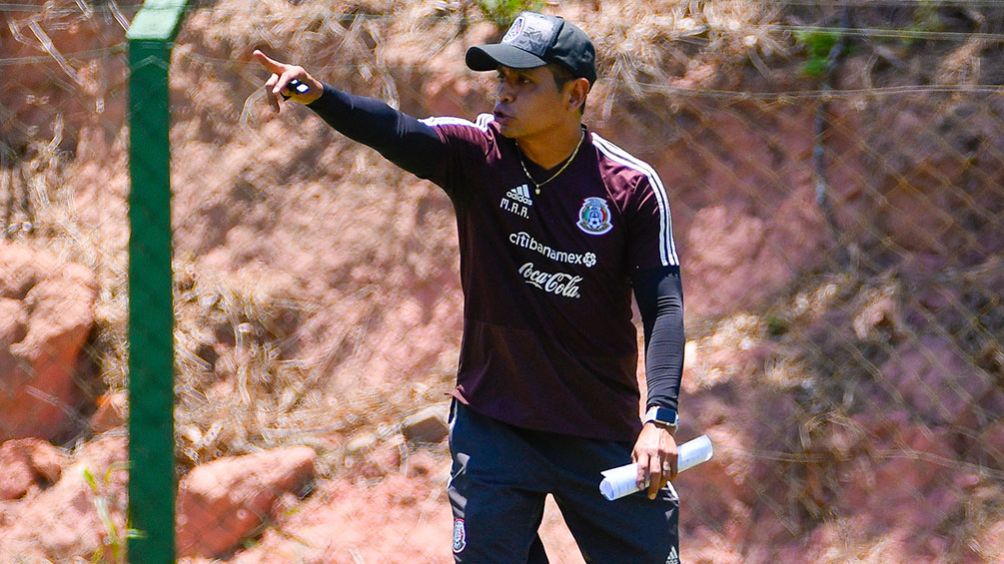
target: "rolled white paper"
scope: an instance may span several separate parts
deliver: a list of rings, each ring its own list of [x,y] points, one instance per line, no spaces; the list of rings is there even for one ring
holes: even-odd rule
[[[609,500],[616,500],[639,490],[636,483],[637,469],[637,465],[633,463],[611,469],[601,472],[604,477],[599,486],[600,491],[605,498]]]
[[[639,491],[636,481],[637,473],[637,465],[633,463],[601,472],[604,477],[599,486],[600,491],[607,500],[615,500]],[[682,472],[711,459],[713,455],[713,447],[709,437],[705,434],[698,437],[679,446],[678,451],[678,473]]]
[[[713,447],[709,437],[706,435],[702,435],[685,443],[678,448],[678,473],[682,472],[711,459],[713,455]]]

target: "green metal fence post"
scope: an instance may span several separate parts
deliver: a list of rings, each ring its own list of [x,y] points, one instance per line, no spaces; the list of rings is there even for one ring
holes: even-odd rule
[[[128,557],[131,563],[169,563],[175,560],[175,478],[173,407],[174,364],[170,190],[169,102],[168,75],[171,49],[187,3],[183,0],[147,0],[128,31],[130,72],[129,100],[130,116],[130,179],[129,213],[131,230],[129,249],[129,457],[129,526],[141,534],[129,540]]]

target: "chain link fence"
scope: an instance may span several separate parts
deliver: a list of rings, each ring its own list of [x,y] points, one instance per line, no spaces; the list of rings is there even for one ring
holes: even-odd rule
[[[1004,557],[1004,307],[1004,134],[1004,9],[996,2],[879,1],[665,1],[653,4],[572,2],[543,7],[580,23],[597,44],[601,78],[588,99],[586,124],[655,167],[668,190],[684,278],[688,333],[680,438],[708,433],[717,447],[714,460],[680,476],[682,557],[689,561],[998,561]],[[190,2],[170,59],[170,108],[175,376],[176,553],[181,562],[448,562],[451,516],[444,486],[450,464],[443,423],[459,347],[462,312],[452,209],[445,195],[331,131],[305,109],[287,104],[277,116],[268,112],[260,91],[267,74],[249,59],[255,47],[354,93],[375,96],[415,115],[475,116],[488,109],[493,84],[463,67],[465,47],[499,37],[486,2],[247,3],[235,1]],[[122,561],[130,537],[157,535],[126,519],[128,505],[164,500],[164,492],[127,490],[128,478],[154,470],[128,463],[129,305],[129,60],[125,36],[140,2],[49,1],[0,4],[0,427],[0,562]],[[541,534],[554,562],[582,562],[558,514],[549,505]],[[133,314],[150,304],[133,294]]]
[[[125,550],[126,464],[124,411],[127,237],[125,198],[128,182],[125,146],[128,75],[123,36],[136,7],[116,3],[30,2],[0,4],[0,226],[0,445],[0,562],[68,561],[73,557],[116,560]]]

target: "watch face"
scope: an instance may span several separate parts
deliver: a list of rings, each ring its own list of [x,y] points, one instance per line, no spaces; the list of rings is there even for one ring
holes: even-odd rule
[[[652,407],[646,415],[646,421],[654,421],[665,425],[676,426],[679,418],[677,412],[671,408]]]
[[[677,425],[678,415],[675,410],[664,408],[660,408],[657,412],[656,416],[656,420],[663,423],[671,425]]]

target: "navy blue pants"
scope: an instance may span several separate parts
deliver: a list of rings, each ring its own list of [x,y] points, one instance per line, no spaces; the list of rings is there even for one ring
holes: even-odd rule
[[[453,462],[448,492],[454,516],[453,547],[456,562],[481,563],[535,563],[548,561],[537,531],[542,519],[546,494],[552,494],[587,563],[674,564],[678,563],[678,500],[671,488],[661,490],[656,500],[649,500],[644,493],[637,493],[615,501],[607,501],[598,490],[602,470],[629,463],[633,444],[581,438],[514,427],[477,413],[455,401],[451,412],[450,445]]]

